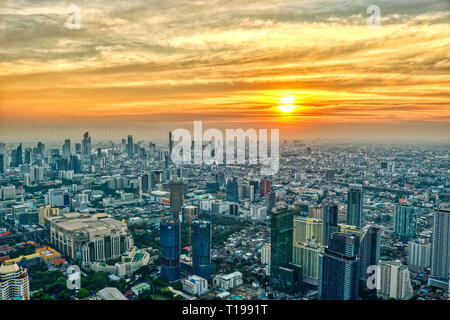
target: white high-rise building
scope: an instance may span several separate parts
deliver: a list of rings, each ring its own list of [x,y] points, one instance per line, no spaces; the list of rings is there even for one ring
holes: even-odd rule
[[[416,272],[420,270],[425,271],[426,268],[430,268],[431,264],[431,257],[432,247],[430,243],[424,239],[420,239],[418,240],[413,240],[408,243],[408,269],[414,272]]]
[[[271,254],[271,246],[269,245],[267,245],[261,248],[261,263],[264,264],[268,265],[270,264]]]
[[[0,268],[0,300],[16,300],[14,299],[29,300],[30,298],[30,294],[29,281],[28,277],[27,270],[20,267],[15,263],[8,264],[4,263]]]
[[[393,261],[379,261],[380,283],[380,287],[378,291],[378,296],[384,299],[388,299],[407,300],[412,298],[413,294],[413,289],[411,283],[409,270],[403,265],[399,262]]]

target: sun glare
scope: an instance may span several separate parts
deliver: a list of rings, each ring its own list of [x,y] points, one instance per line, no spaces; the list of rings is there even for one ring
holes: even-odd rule
[[[291,96],[285,96],[280,99],[280,102],[283,104],[278,106],[278,109],[283,112],[286,113],[292,112],[296,107],[297,106],[293,105],[295,98]]]
[[[294,101],[295,100],[294,97],[290,96],[286,96],[286,97],[281,98],[280,102],[284,104],[292,104]]]
[[[280,111],[288,113],[289,112],[293,111],[295,108],[295,106],[293,105],[282,105],[278,106],[278,108]]]

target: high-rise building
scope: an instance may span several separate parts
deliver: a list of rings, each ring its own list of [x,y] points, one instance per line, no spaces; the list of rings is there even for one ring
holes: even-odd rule
[[[302,266],[303,276],[303,282],[311,287],[317,288],[319,285],[321,261],[321,255],[323,254],[324,248],[321,244],[314,242],[310,242],[302,243],[296,242],[298,243],[294,243],[293,260],[294,263]]]
[[[402,265],[400,262],[388,261],[382,261],[382,259],[379,263],[380,271],[380,288],[377,293],[378,296],[384,299],[390,299],[407,300],[413,297],[413,290],[410,278],[410,274],[406,266]]]
[[[330,235],[329,245],[323,255],[323,261],[321,283],[321,295],[323,299],[330,300],[355,300],[358,296],[358,284],[360,268],[359,251],[360,253],[360,240],[358,236],[341,233],[334,233]]]
[[[324,246],[327,246],[331,234],[340,231],[340,229],[338,225],[338,205],[336,204],[331,203],[327,203],[322,207],[323,233],[323,242],[322,242]]]
[[[46,197],[46,204],[53,205],[59,207],[67,207],[71,205],[71,201],[70,192],[66,189],[49,189],[47,194]]]
[[[266,197],[267,195],[271,190],[271,181],[267,179],[262,179],[259,186],[259,191],[261,196]]]
[[[308,209],[308,216],[311,218],[322,220],[323,220],[324,207],[322,205],[318,204],[312,204]]]
[[[90,137],[88,132],[85,132],[83,136],[82,145],[82,155],[89,156],[90,156],[91,152],[91,137]]]
[[[300,290],[302,281],[302,267],[293,263],[293,231],[294,227],[293,212],[285,207],[274,209],[271,216],[271,253],[270,276],[270,282],[272,289],[290,293],[296,293]]]
[[[261,248],[261,263],[267,265],[271,264],[270,263],[271,257],[271,247],[270,245],[266,245]]]
[[[6,173],[5,172],[5,156],[2,154],[0,154],[0,174]]]
[[[31,164],[32,159],[31,158],[32,150],[31,148],[27,148],[25,149],[24,158],[24,163],[27,164]]]
[[[272,191],[268,193],[267,200],[267,209],[268,213],[271,213],[273,208],[275,207],[276,201],[276,196],[275,191],[272,190]]]
[[[132,135],[128,135],[127,142],[127,153],[130,158],[133,156],[134,152],[134,146],[133,139]]]
[[[318,219],[299,217],[295,217],[294,222],[294,242],[302,242],[300,243],[309,242],[316,242],[322,244],[324,239],[323,232],[323,222]]]
[[[6,261],[0,268],[0,300],[30,300],[30,290],[28,274],[27,270],[19,266],[14,262],[10,263]]]
[[[432,244],[425,239],[417,239],[409,241],[408,246],[408,269],[414,272],[418,272],[419,270],[423,271],[427,268],[431,268]]]
[[[381,231],[379,227],[375,226],[364,227],[364,231],[360,239],[361,240],[360,247],[360,279],[366,280],[370,275],[367,271],[369,266],[377,265],[380,258],[381,244]]]
[[[68,158],[70,157],[71,153],[71,144],[70,139],[66,139],[62,148],[63,157]]]
[[[169,131],[169,155],[171,158],[172,154],[173,146],[172,131]]]
[[[227,185],[226,186],[226,200],[232,202],[238,202],[238,183],[233,179],[232,181],[228,181]]]
[[[160,224],[160,232],[161,254],[161,276],[165,279],[169,281],[174,281],[180,279],[180,262],[181,244],[180,223],[178,220],[170,219],[164,219]]]
[[[144,173],[140,178],[142,191],[145,192],[151,191],[150,178],[151,174],[147,173]]]
[[[429,279],[429,285],[441,288],[448,291],[449,272],[450,264],[449,265],[450,247],[450,209],[444,208],[439,208],[434,211],[433,233],[432,248],[432,252],[431,275]]]
[[[178,219],[182,209],[184,202],[184,184],[181,180],[176,181],[172,180],[169,182],[170,200],[170,211],[173,215],[174,219]]]
[[[362,220],[363,208],[362,204],[363,202],[362,185],[350,185],[348,192],[347,218],[347,225],[353,225],[358,227],[362,227]]]
[[[215,265],[211,261],[211,251],[212,233],[212,229],[210,221],[204,220],[195,220],[191,222],[192,252],[192,259],[193,273],[203,278],[208,278],[215,273]]]
[[[52,205],[47,205],[39,208],[39,212],[38,214],[39,220],[38,224],[43,227],[44,226],[45,218],[51,216],[58,216],[59,214],[59,208],[51,206]]]
[[[22,148],[22,144],[21,142],[17,148],[12,150],[11,155],[11,167],[19,167],[22,163],[23,165],[23,155]]]
[[[409,238],[414,238],[416,235],[416,215],[413,207],[404,205],[396,205],[394,213],[394,232],[398,235],[402,237]]]

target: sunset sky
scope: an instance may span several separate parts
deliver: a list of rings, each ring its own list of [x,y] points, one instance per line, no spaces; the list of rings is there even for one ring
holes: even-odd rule
[[[205,127],[230,128],[279,128],[281,138],[313,138],[375,140],[450,140],[450,0],[338,0],[157,0],[110,1],[102,0],[80,1],[0,0],[0,141],[23,141],[79,139],[84,131],[89,131],[94,140],[120,139],[129,134],[148,140],[166,137],[168,129],[191,128],[194,120],[202,120]],[[71,3],[81,8],[81,30],[70,30],[64,25],[68,17],[66,10]],[[381,27],[373,30],[366,25],[367,7],[373,3],[381,8]],[[291,97],[294,110],[288,113],[281,112],[278,107],[284,97]]]

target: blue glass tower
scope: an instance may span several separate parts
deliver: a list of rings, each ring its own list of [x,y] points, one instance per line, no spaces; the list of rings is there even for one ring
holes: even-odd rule
[[[192,257],[193,273],[199,276],[204,278],[208,278],[215,273],[215,265],[211,261],[211,251],[212,233],[212,229],[210,221],[204,220],[194,220],[191,225],[192,239]]]
[[[180,225],[179,221],[172,219],[164,219],[160,224],[161,259],[161,276],[169,281],[174,281],[180,279],[180,256],[181,242]]]
[[[323,257],[323,263],[321,291],[322,298],[328,300],[355,300],[358,295],[358,284],[360,268],[360,241],[358,236],[340,233],[334,233],[330,235],[329,246],[325,250]]]

